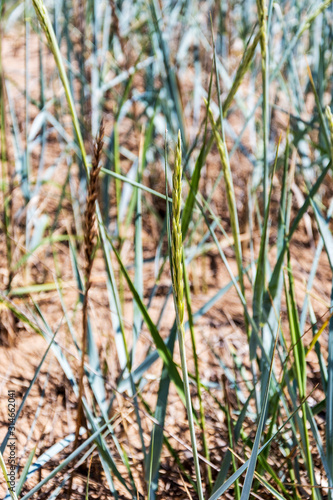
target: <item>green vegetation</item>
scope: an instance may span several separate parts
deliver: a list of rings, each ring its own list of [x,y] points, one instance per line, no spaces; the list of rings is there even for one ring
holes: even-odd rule
[[[8,490],[7,433],[0,444],[0,460],[5,498],[116,498],[271,499],[333,499],[333,242],[331,217],[333,212],[333,116],[331,111],[333,69],[333,3],[327,0],[314,2],[145,0],[38,0],[0,1],[0,145],[1,149],[0,330],[1,350],[15,349],[13,363],[20,364],[21,346],[40,335],[45,341],[44,353],[35,354],[35,373],[17,404],[15,427],[18,433],[23,417],[30,428],[23,451],[18,447],[16,492]],[[44,427],[48,388],[34,407],[30,401],[42,373],[47,375],[45,385],[60,376],[69,397],[67,411],[73,419],[47,449],[33,433],[37,423]],[[218,313],[218,327],[210,324],[211,311]],[[6,394],[1,393],[1,406],[6,407]],[[46,361],[55,358],[56,370]]]

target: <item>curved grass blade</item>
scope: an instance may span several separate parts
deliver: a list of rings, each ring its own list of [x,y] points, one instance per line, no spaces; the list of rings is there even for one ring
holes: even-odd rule
[[[27,478],[28,472],[30,468],[33,459],[35,455],[36,449],[36,445],[31,451],[27,460],[16,487],[16,493],[19,497],[24,484]]]
[[[88,176],[88,163],[81,131],[75,108],[74,100],[73,100],[69,82],[67,76],[58,44],[47,10],[42,0],[32,0],[39,22],[45,34],[48,41],[49,47],[53,54],[65,92],[66,97],[69,107],[74,127],[82,157],[82,160],[87,174]]]
[[[11,496],[12,500],[18,500],[17,497],[15,490],[11,485],[8,475],[5,462],[1,450],[0,452],[0,466],[5,479],[5,481],[6,483]]]
[[[242,254],[240,238],[240,234],[235,194],[229,160],[228,150],[224,139],[223,128],[222,129],[222,138],[219,133],[210,107],[208,107],[207,111],[219,153],[223,172],[226,189],[230,221],[234,244],[235,253],[238,270],[240,285],[243,295],[244,293],[243,266],[242,265]],[[221,117],[221,126],[223,126],[222,119]]]
[[[208,112],[205,119],[205,125],[203,143],[201,147],[200,152],[195,163],[194,171],[190,183],[190,190],[183,209],[181,225],[183,240],[185,239],[192,216],[195,202],[195,197],[198,190],[202,167],[203,167],[207,153],[206,152],[206,138],[207,134]],[[208,105],[210,102],[211,91],[212,83],[212,79],[213,71],[211,71],[209,87],[208,96]],[[167,196],[167,190],[166,193]]]

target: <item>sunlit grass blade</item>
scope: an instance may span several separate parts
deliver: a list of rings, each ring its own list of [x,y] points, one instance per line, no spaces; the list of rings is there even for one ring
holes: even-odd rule
[[[185,239],[193,214],[193,211],[195,203],[195,197],[197,193],[202,169],[204,165],[207,152],[206,151],[206,138],[207,134],[208,112],[205,118],[204,129],[204,133],[203,142],[199,154],[195,163],[194,171],[189,185],[190,189],[189,194],[186,200],[182,215],[181,227],[182,231],[183,239]],[[211,92],[212,86],[213,68],[212,68],[210,76],[209,88],[208,93],[208,105],[210,102]],[[166,193],[167,196],[167,190]]]
[[[289,325],[294,357],[294,368],[298,385],[299,394],[301,399],[305,398],[306,390],[306,371],[305,352],[300,332],[298,316],[295,299],[294,280],[292,273],[289,251],[288,254],[288,273],[289,289],[287,289],[287,285],[285,281],[285,293],[287,305]],[[304,407],[302,411],[302,416],[304,439],[305,442],[303,443],[307,461],[307,468],[311,486],[315,486],[315,482],[313,464],[309,438],[308,434],[306,412]],[[312,498],[317,499],[316,490],[312,488]]]
[[[11,498],[14,500],[18,500],[15,490],[12,486],[9,478],[4,458],[2,453],[0,450],[0,465],[2,472],[3,475],[5,479],[5,481],[9,490]]]
[[[50,49],[52,52],[58,68],[60,78],[64,87],[66,97],[70,111],[82,158],[87,175],[88,173],[88,162],[80,127],[68,79],[61,54],[53,28],[46,8],[42,0],[33,0],[33,5],[38,16],[39,22],[46,36]]]
[[[16,486],[16,495],[20,495],[22,489],[27,477],[28,472],[35,455],[36,451],[36,447],[34,447],[31,451],[28,457],[21,474],[18,482]]]
[[[240,239],[240,234],[235,194],[229,160],[228,150],[225,142],[219,133],[211,109],[207,108],[209,119],[211,124],[218,149],[226,186],[226,192],[227,196],[231,228],[234,241],[235,254],[236,258],[241,289],[244,294],[243,266],[242,265],[242,255]]]

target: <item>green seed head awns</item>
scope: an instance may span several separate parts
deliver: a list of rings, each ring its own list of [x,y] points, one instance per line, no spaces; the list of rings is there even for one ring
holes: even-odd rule
[[[175,164],[173,176],[173,189],[172,198],[173,202],[172,207],[172,256],[173,278],[173,283],[176,299],[176,304],[178,311],[180,326],[183,326],[184,316],[184,300],[183,281],[182,258],[183,245],[182,241],[181,220],[181,202],[182,170],[181,162],[182,158],[181,149],[181,136],[179,130],[175,158]]]

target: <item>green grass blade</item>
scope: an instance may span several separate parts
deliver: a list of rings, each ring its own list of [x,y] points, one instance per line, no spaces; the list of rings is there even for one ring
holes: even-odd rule
[[[5,462],[3,456],[2,452],[0,450],[0,466],[8,488],[10,493],[11,498],[14,500],[18,500],[17,497],[15,490],[11,485],[10,482],[7,471]]]
[[[36,451],[36,445],[31,451],[27,460],[25,464],[19,480],[16,487],[16,493],[19,497],[20,494],[27,477],[27,475]]]
[[[259,447],[265,420],[265,415],[269,397],[269,389],[273,368],[274,360],[274,356],[277,344],[278,338],[278,333],[277,331],[269,372],[268,377],[265,382],[266,384],[263,390],[264,394],[258,426],[254,442],[244,483],[241,498],[241,500],[247,500],[250,496],[252,483],[259,452]]]

